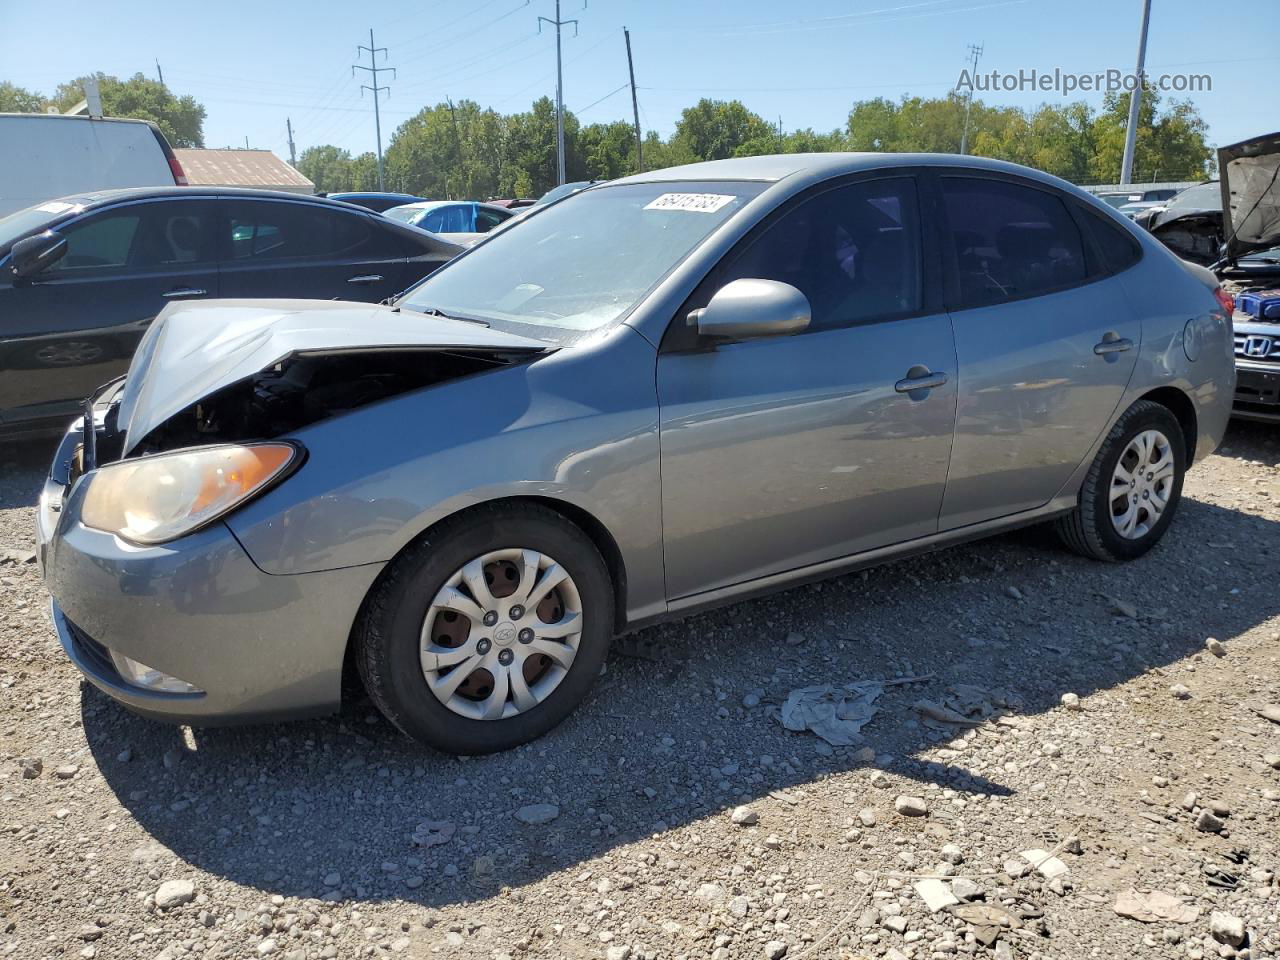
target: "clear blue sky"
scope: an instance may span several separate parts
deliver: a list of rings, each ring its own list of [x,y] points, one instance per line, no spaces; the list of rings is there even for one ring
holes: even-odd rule
[[[292,118],[298,148],[332,142],[356,152],[373,149],[372,103],[349,68],[372,26],[377,44],[389,48],[385,64],[399,68],[383,113],[384,148],[396,126],[421,107],[448,98],[469,98],[507,113],[522,110],[539,95],[554,95],[554,34],[537,32],[536,17],[554,15],[554,0],[353,0],[183,2],[62,0],[55,10],[23,0],[0,0],[0,78],[43,91],[92,69],[124,76],[140,71],[154,76],[157,57],[170,87],[205,103],[207,146],[252,144],[287,156],[285,117]],[[852,100],[875,96],[942,96],[955,85],[971,42],[986,45],[980,69],[1093,71],[1133,67],[1142,0],[742,0],[589,0],[562,0],[562,17],[580,20],[579,36],[565,32],[565,101],[586,122],[631,118],[622,27],[631,28],[643,126],[668,136],[682,109],[701,97],[734,98],[787,129],[843,127]],[[1213,92],[1190,94],[1209,124],[1210,142],[1222,144],[1280,128],[1280,102],[1273,93],[1280,5],[1274,0],[1250,3],[1247,24],[1218,4],[1197,0],[1154,0],[1147,70],[1212,74]],[[1062,96],[1030,92],[981,95],[990,102],[1028,106]],[[1100,94],[1076,95],[1097,105]]]

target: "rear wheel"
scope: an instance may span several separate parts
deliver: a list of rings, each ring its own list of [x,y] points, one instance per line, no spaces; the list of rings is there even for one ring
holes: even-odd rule
[[[1091,558],[1113,562],[1134,559],[1146,553],[1164,535],[1179,503],[1186,465],[1185,441],[1179,422],[1167,408],[1152,401],[1138,401],[1121,416],[1102,445],[1082,485],[1076,510],[1057,521],[1058,534],[1071,549]]]
[[[357,632],[357,660],[368,694],[387,717],[407,735],[449,753],[478,754],[510,748],[541,735],[562,720],[582,700],[600,670],[613,629],[613,589],[602,557],[585,534],[554,511],[534,505],[481,509],[446,522],[396,560],[371,594]]]

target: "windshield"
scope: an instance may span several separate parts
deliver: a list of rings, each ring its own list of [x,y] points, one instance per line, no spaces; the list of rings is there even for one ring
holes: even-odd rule
[[[77,211],[80,207],[74,202],[59,200],[44,203],[15,212],[0,219],[0,254],[4,253],[18,239],[51,226],[66,215]]]
[[[383,212],[383,216],[405,223],[413,223],[415,218],[420,216],[425,212],[423,208],[409,205],[393,207]]]
[[[535,201],[533,205],[538,206],[547,204],[579,191],[591,185],[590,181],[566,183],[550,189]]]
[[[762,182],[639,183],[599,187],[569,198],[492,235],[487,241],[426,279],[396,303],[403,308],[482,321],[518,334],[568,343],[625,315],[702,240],[768,185]]]
[[[1185,210],[1221,210],[1221,193],[1219,181],[1213,181],[1187,188],[1168,201],[1166,208],[1166,220],[1172,215],[1181,213]]]

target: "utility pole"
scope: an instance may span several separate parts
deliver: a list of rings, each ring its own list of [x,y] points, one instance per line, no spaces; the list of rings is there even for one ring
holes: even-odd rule
[[[1151,0],[1143,0],[1143,13],[1135,74],[1136,78],[1135,88],[1131,93],[1125,143],[1120,178],[1120,184],[1124,185],[1131,184],[1136,143],[1136,137],[1144,78],[1145,57],[1151,8]]]
[[[964,156],[967,152],[967,140],[970,116],[970,111],[974,93],[973,81],[976,77],[978,62],[984,50],[984,45],[969,44],[970,78],[971,82],[968,96],[966,102],[960,154]]]
[[[290,155],[290,165],[296,167],[296,160],[295,145],[291,123],[291,119],[287,117],[286,122],[288,134],[288,143]]]
[[[385,90],[389,97],[390,87],[378,85],[378,73],[391,71],[393,79],[397,79],[395,68],[377,67],[377,56],[380,52],[385,59],[388,49],[375,47],[372,27],[370,33],[370,43],[368,47],[358,45],[358,56],[366,50],[370,56],[370,67],[360,64],[352,65],[352,76],[357,69],[366,71],[371,75],[372,86],[361,84],[361,93],[368,89],[372,94],[374,102],[378,185],[380,191],[385,190],[384,183],[383,160],[380,127],[380,112],[379,103],[380,93]]]
[[[250,146],[249,136],[247,134],[245,137],[245,150],[251,149]]]
[[[157,57],[156,62],[156,67],[159,81],[163,86],[164,81],[162,69]]]
[[[554,26],[556,30],[556,49],[557,71],[556,101],[557,145],[557,185],[563,185],[566,179],[565,170],[564,118],[561,38],[561,27],[573,24],[575,31],[575,38],[578,34],[578,23],[576,19],[562,20],[560,14],[561,7],[560,0],[555,0],[556,15],[554,19],[538,16],[538,29],[540,34],[543,22]]]
[[[637,146],[637,172],[644,172],[642,153],[642,137],[634,72],[632,53],[628,28],[624,27],[624,32],[633,105],[634,126]]]

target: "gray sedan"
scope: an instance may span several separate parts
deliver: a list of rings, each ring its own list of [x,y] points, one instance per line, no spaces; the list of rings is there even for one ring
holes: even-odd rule
[[[387,306],[318,301],[219,301],[172,304],[146,334],[126,378],[99,391],[64,438],[39,505],[39,550],[64,650],[91,682],[137,712],[196,724],[320,713],[339,707],[346,663],[384,714],[406,734],[444,750],[470,754],[509,748],[549,731],[586,697],[615,633],[742,598],[1035,522],[1054,522],[1068,548],[1101,561],[1134,560],[1158,543],[1174,517],[1186,468],[1218,445],[1233,395],[1232,333],[1224,295],[1208,271],[1184,263],[1108,207],[1058,179],[1002,162],[933,155],[791,155],[722,161],[648,173],[587,189],[487,238]]]

